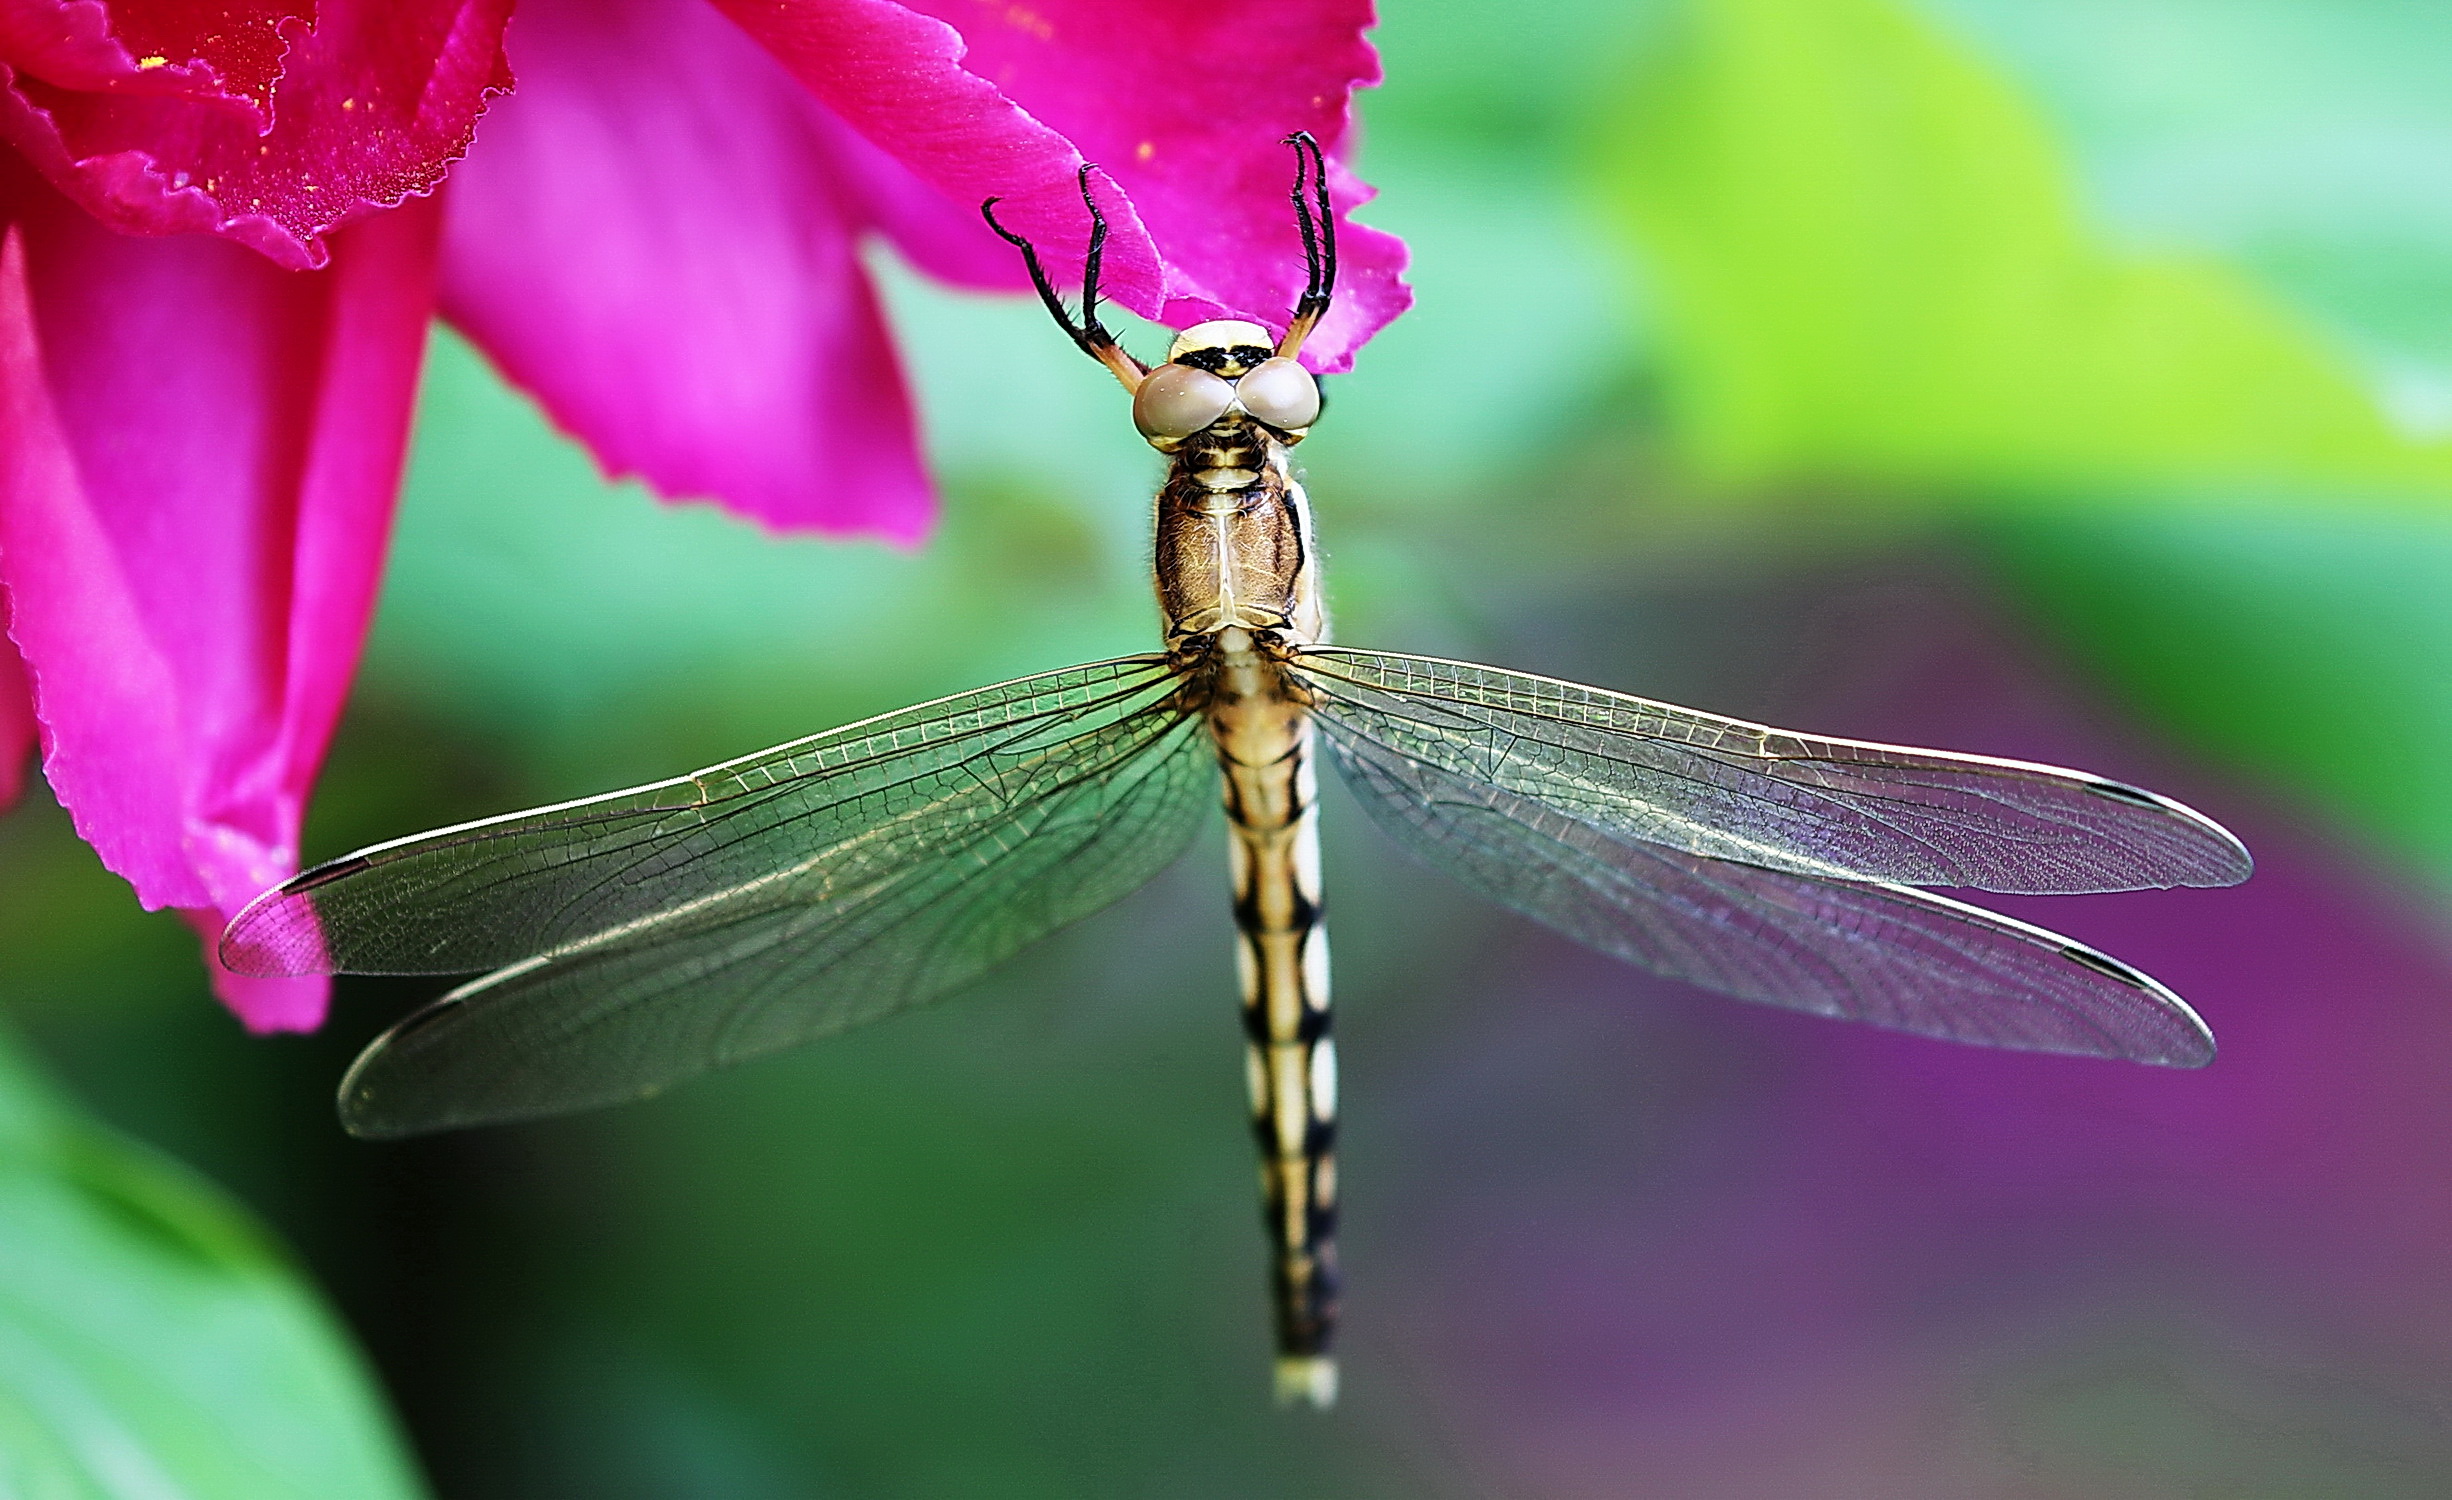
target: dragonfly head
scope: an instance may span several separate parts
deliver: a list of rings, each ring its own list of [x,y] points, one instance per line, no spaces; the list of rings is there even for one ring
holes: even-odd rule
[[[1266,329],[1240,320],[1217,320],[1198,324],[1176,335],[1166,363],[1149,372],[1134,393],[1135,424],[1153,446],[1170,453],[1187,438],[1236,411],[1297,440],[1320,414],[1320,395],[1314,378],[1293,359],[1275,356]]]

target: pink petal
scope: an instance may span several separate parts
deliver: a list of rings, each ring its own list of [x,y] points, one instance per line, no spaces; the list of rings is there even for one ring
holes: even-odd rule
[[[499,43],[512,0],[323,0],[311,30],[261,4],[228,6],[230,25],[204,28],[212,43],[154,19],[194,8],[120,2],[104,15],[94,1],[0,0],[0,133],[65,192],[102,221],[130,233],[212,232],[236,240],[291,268],[320,266],[328,255],[323,236],[349,219],[429,191],[464,149],[487,99],[511,86]],[[59,30],[39,40],[45,11]],[[186,57],[131,49],[167,45]]]
[[[1085,155],[1111,180],[1108,288],[1117,303],[1172,327],[1230,314],[1282,328],[1303,282],[1303,265],[1287,195],[1294,163],[1279,138],[1305,128],[1340,155],[1351,138],[1350,89],[1378,81],[1377,58],[1362,34],[1373,18],[1368,0],[1034,0],[1029,5],[897,4],[889,0],[713,0],[854,128],[958,203],[1000,194],[1007,223],[1037,240],[1055,268],[1078,265],[1088,232],[1072,179]],[[1326,372],[1349,368],[1353,351],[1409,304],[1400,240],[1344,221],[1339,304],[1306,351],[1306,362]],[[1370,194],[1342,168],[1331,174],[1341,219]]]
[[[0,592],[0,810],[13,803],[22,790],[24,773],[37,740],[37,725],[20,655],[7,632],[6,594]]]
[[[488,117],[480,149],[455,173],[447,214],[443,309],[615,475],[638,474],[667,496],[712,496],[770,526],[919,538],[934,510],[900,369],[857,249],[860,233],[879,220],[894,226],[929,270],[974,283],[1017,285],[1019,267],[977,219],[850,134],[764,52],[699,0],[528,0],[510,36],[523,86]]]
[[[0,209],[14,219],[0,263],[0,573],[44,736],[47,776],[83,835],[150,907],[178,907],[212,931],[252,895],[295,869],[303,801],[343,700],[375,593],[431,300],[439,213],[418,203],[337,234],[329,271],[291,274],[215,239],[140,240],[112,234],[3,158]],[[325,993],[319,981],[242,981],[216,970],[217,989],[253,1029],[309,1029],[321,1019]]]
[[[139,94],[172,94],[245,103],[260,120],[270,117],[272,88],[282,75],[290,44],[313,27],[315,7],[272,0],[225,0],[209,5],[171,0],[0,0],[0,57],[21,71],[63,88]]]

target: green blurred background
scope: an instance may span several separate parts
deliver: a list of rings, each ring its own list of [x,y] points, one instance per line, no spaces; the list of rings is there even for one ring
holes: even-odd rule
[[[347,982],[324,1035],[250,1040],[206,996],[185,928],[139,912],[39,793],[0,823],[0,997],[25,1057],[0,1073],[1,1494],[252,1496],[462,1496],[2437,1495],[2452,1491],[2443,1114],[2414,1103],[2441,1073],[2452,790],[2452,11],[2410,0],[1575,0],[1536,7],[1398,0],[1378,32],[1390,83],[1364,100],[1368,219],[1411,243],[1420,305],[1368,349],[1305,449],[1342,640],[1495,661],[1817,729],[2108,760],[2280,845],[2264,906],[2132,905],[2095,928],[2197,999],[2231,1047],[2229,1095],[2174,1078],[1849,1041],[1617,974],[1410,868],[1334,800],[1329,857],[1347,1068],[1349,1400],[1327,1421],[1272,1411],[1219,845],[956,1001],[641,1108],[395,1147],[342,1138],[329,1091],[353,1049],[431,990]],[[1026,305],[939,292],[879,257],[947,502],[924,550],[769,538],[714,511],[611,485],[452,334],[437,332],[382,614],[310,824],[310,858],[446,821],[639,781],[966,686],[1149,646],[1149,455],[1108,382]],[[1966,1186],[1907,1119],[1848,1161],[1797,1155],[1836,1077],[1936,1091],[1922,1130],[2001,1138],[2029,1207]],[[2224,953],[2305,952],[2332,943],[2287,997],[2309,1027],[2263,1050],[2225,1030]],[[1803,1276],[1835,1234],[1832,1199],[1891,1205],[1847,1228],[1850,1264],[1901,1265],[1888,1233],[1957,1246],[1874,1297]],[[2309,1266],[2290,1220],[2321,1211],[2357,1226],[2356,1274]],[[2237,1183],[2161,1220],[2132,1204],[2212,1160]],[[2170,1160],[2052,1149],[2108,1121],[2172,1144]],[[1725,1235],[1795,1259],[1701,1259]],[[1681,1300],[1718,1310],[1697,1329],[1658,1322]],[[108,1473],[47,1449],[140,1454]]]

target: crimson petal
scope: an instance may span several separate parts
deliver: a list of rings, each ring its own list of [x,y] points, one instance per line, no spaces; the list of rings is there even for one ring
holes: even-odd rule
[[[6,593],[0,591],[0,809],[6,809],[22,791],[24,773],[37,739],[37,727],[22,661],[7,631]]]
[[[167,94],[245,104],[261,123],[271,118],[273,86],[282,75],[290,44],[314,26],[316,6],[272,0],[220,0],[211,4],[175,0],[0,0],[0,57],[20,71],[65,89],[140,94]]]
[[[1362,34],[1373,19],[1368,0],[1039,0],[1026,4],[894,3],[890,0],[714,0],[849,124],[958,203],[1001,195],[1006,222],[1037,240],[1056,266],[1077,265],[1088,234],[1073,178],[1086,156],[1111,180],[1108,291],[1119,304],[1171,327],[1231,314],[1282,328],[1303,282],[1303,263],[1287,199],[1292,160],[1278,139],[1304,128],[1341,156],[1351,137],[1350,89],[1378,81],[1377,58]],[[1345,221],[1339,305],[1306,349],[1306,362],[1328,373],[1349,368],[1353,351],[1409,304],[1400,240]],[[1368,197],[1368,191],[1339,167],[1331,175],[1341,218]]]
[[[296,275],[213,238],[134,239],[112,234],[1,156],[0,213],[14,220],[0,254],[0,575],[44,738],[47,776],[80,832],[148,907],[179,907],[209,933],[257,891],[294,871],[304,798],[341,706],[374,598],[431,303],[439,213],[418,203],[335,235],[330,270]],[[322,1018],[322,982],[245,980],[216,970],[216,989],[253,1029],[306,1029]]]
[[[430,191],[466,147],[487,99],[511,86],[500,39],[512,0],[322,0],[311,26],[260,1],[213,7],[229,24],[173,24],[198,9],[167,4],[0,0],[0,132],[58,187],[103,222],[129,233],[213,232],[236,240],[293,269],[323,265],[328,233],[346,221]]]
[[[917,540],[933,511],[903,378],[857,247],[862,232],[881,221],[914,247],[925,268],[976,284],[1015,285],[1019,270],[977,219],[850,134],[763,52],[699,0],[527,0],[510,35],[523,84],[487,118],[482,147],[456,170],[448,199],[443,310],[615,474],[639,474],[666,496],[712,496],[773,528],[876,532],[898,541]]]

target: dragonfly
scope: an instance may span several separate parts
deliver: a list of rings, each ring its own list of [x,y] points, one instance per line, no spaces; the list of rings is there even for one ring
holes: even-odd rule
[[[1335,296],[1336,225],[1320,146],[1298,132],[1292,201],[1307,281],[1281,334],[1239,319],[1184,328],[1155,367],[1133,358],[1098,316],[1105,220],[1088,164],[1077,178],[1090,226],[1076,317],[1030,241],[981,211],[1019,254],[1050,316],[1129,393],[1136,429],[1169,464],[1155,504],[1154,585],[1164,630],[1159,650],[1004,682],[848,725],[663,782],[401,838],[314,867],[254,900],[226,929],[220,957],[242,975],[483,973],[391,1027],[346,1072],[338,1104],[347,1130],[379,1139],[611,1105],[892,1014],[970,985],[1029,945],[1131,893],[1179,858],[1223,796],[1252,1128],[1258,1137],[1281,1401],[1327,1407],[1336,1397],[1336,1074],[1318,834],[1322,752],[1374,823],[1474,891],[1637,967],[1727,996],[1959,1042],[2192,1068],[2212,1060],[2213,1035],[2184,1000],[2142,972],[2083,943],[1924,888],[2058,894],[2231,885],[2251,873],[2248,850],[2219,824],[2177,801],[2077,769],[1797,733],[1500,667],[1330,644],[1309,501],[1289,455],[1321,415],[1320,387],[1299,356]]]

